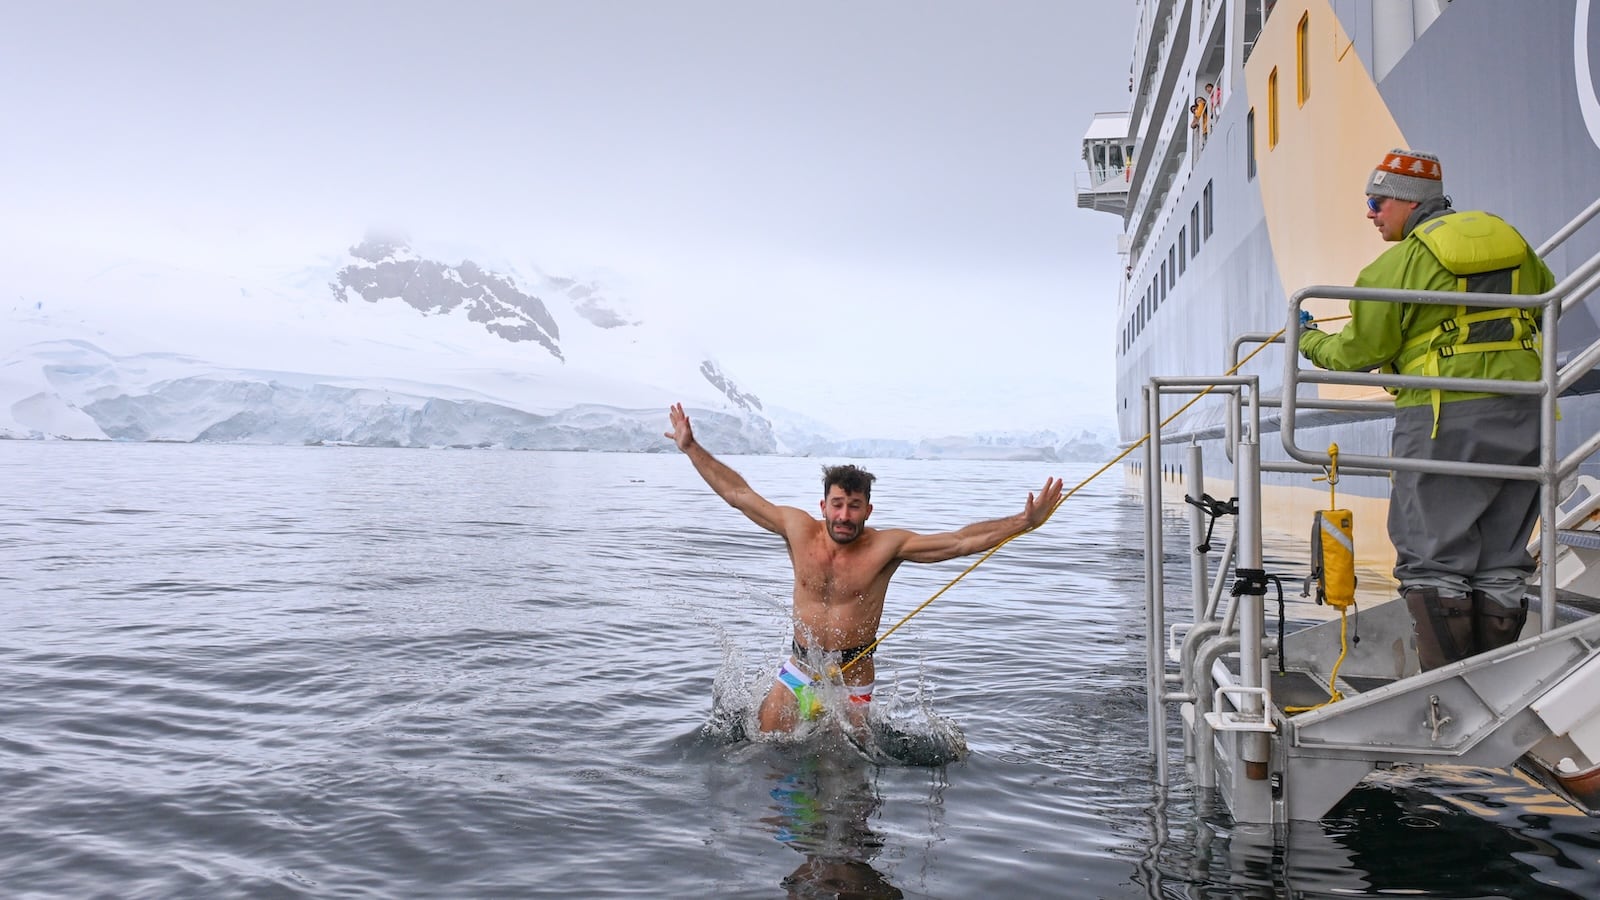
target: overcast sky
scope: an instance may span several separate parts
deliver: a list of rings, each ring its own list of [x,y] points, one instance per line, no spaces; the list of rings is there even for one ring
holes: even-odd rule
[[[868,434],[1038,427],[1111,413],[1118,218],[1075,207],[1080,139],[1094,111],[1124,109],[1134,16],[1133,0],[1085,4],[1051,0],[917,0],[832,2],[529,0],[525,2],[151,2],[14,4],[0,33],[0,195],[7,241],[52,237],[167,260],[308,259],[344,249],[372,226],[403,229],[416,243],[564,271],[613,272],[636,314],[689,325],[741,384],[771,402]]]

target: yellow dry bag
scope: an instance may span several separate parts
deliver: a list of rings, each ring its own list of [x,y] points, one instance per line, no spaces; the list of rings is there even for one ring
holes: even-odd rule
[[[1353,528],[1353,514],[1349,510],[1332,509],[1316,511],[1311,546],[1314,576],[1317,586],[1317,601],[1342,610],[1354,604],[1356,581],[1354,561]]]

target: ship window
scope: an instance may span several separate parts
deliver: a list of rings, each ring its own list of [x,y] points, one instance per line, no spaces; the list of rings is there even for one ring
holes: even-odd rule
[[[1310,94],[1308,49],[1309,37],[1309,12],[1305,12],[1299,21],[1296,34],[1297,104],[1303,106]]]
[[[1200,249],[1201,241],[1199,207],[1198,203],[1191,208],[1189,231],[1190,239],[1190,256],[1197,256]]]
[[[1177,253],[1177,261],[1180,276],[1186,272],[1187,253],[1186,246],[1188,238],[1188,229],[1180,229],[1179,239],[1176,245]]]
[[[1278,91],[1278,76],[1277,69],[1273,68],[1269,74],[1267,95],[1268,107],[1268,130],[1267,139],[1269,150],[1275,148],[1279,140]]]
[[[1204,238],[1209,239],[1213,231],[1213,223],[1212,182],[1209,180],[1203,191],[1202,201],[1204,226]]]
[[[1247,180],[1253,180],[1256,175],[1255,112],[1253,108],[1247,113],[1247,133],[1246,137],[1247,157]]]
[[[1157,303],[1159,304],[1165,297],[1167,289],[1167,281],[1165,280],[1166,272],[1166,267],[1164,263],[1162,271],[1163,279],[1160,283],[1159,287]]]
[[[1120,145],[1113,145],[1109,147],[1109,154],[1108,158],[1110,167],[1115,170],[1120,170],[1124,168],[1123,154]]]
[[[1175,286],[1177,271],[1176,247],[1169,247],[1169,279],[1168,283],[1169,287]]]

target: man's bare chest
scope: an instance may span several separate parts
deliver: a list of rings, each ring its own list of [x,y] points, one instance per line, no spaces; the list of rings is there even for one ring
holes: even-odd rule
[[[829,553],[824,550],[796,554],[794,561],[797,587],[814,598],[829,603],[846,602],[868,599],[879,593],[878,586],[885,568],[883,562],[870,554]]]

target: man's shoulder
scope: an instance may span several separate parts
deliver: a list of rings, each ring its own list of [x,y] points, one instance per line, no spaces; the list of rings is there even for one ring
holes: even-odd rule
[[[904,546],[907,541],[916,537],[918,533],[902,528],[875,528],[867,525],[864,533],[865,545],[877,552],[881,552],[891,555],[897,554]]]
[[[864,526],[864,536],[875,542],[902,542],[908,538],[914,536],[914,532],[901,528],[878,528],[871,526]]]
[[[1359,287],[1396,287],[1409,269],[1420,261],[1437,263],[1432,254],[1420,240],[1410,235],[1396,242],[1360,271],[1355,283]]]

